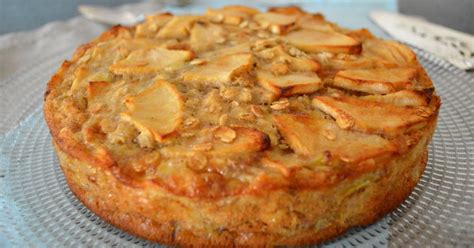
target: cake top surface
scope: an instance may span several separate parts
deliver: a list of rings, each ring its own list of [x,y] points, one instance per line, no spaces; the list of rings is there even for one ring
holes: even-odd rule
[[[413,51],[400,43],[378,39],[365,29],[347,30],[327,21],[321,14],[307,13],[296,7],[271,8],[266,12],[243,6],[228,6],[220,9],[210,9],[202,16],[189,15],[177,16],[167,13],[147,17],[144,22],[133,27],[116,26],[77,50],[71,61],[66,61],[49,82],[45,100],[45,115],[56,145],[74,157],[108,169],[122,182],[133,187],[156,186],[177,194],[192,197],[212,198],[243,194],[253,194],[282,188],[295,189],[314,189],[334,184],[406,152],[423,135],[424,127],[436,117],[440,102],[434,91],[432,82],[419,64]]]

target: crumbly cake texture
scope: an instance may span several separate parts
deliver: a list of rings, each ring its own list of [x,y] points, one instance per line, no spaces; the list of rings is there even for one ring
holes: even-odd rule
[[[44,112],[62,168],[71,189],[86,206],[110,223],[138,236],[165,244],[188,246],[251,246],[304,245],[325,241],[354,226],[370,224],[398,206],[409,194],[421,176],[427,159],[427,147],[436,125],[440,101],[429,78],[411,49],[397,42],[378,39],[365,29],[348,30],[328,21],[320,14],[307,13],[296,7],[270,8],[267,13],[243,6],[229,6],[219,9],[210,9],[202,16],[177,16],[167,13],[147,17],[144,22],[132,27],[115,26],[89,43],[79,47],[70,61],[65,61],[49,82],[45,95]]]

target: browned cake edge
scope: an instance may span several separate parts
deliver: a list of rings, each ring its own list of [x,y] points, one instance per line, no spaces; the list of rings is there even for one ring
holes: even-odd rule
[[[396,159],[388,165],[380,166],[380,172],[387,175],[380,180],[369,185],[348,197],[341,203],[342,207],[333,212],[321,212],[319,217],[333,220],[318,227],[285,235],[281,233],[276,233],[272,230],[249,232],[238,232],[238,230],[214,230],[208,233],[202,230],[194,229],[187,229],[179,226],[189,213],[182,211],[183,220],[171,220],[164,222],[155,221],[145,215],[153,211],[162,212],[167,216],[169,209],[160,209],[160,206],[147,206],[140,204],[138,195],[142,194],[142,189],[135,189],[123,185],[108,171],[75,159],[64,152],[55,145],[66,179],[72,191],[89,209],[108,222],[134,235],[164,244],[199,247],[220,246],[263,246],[286,245],[300,245],[323,242],[344,232],[351,227],[371,224],[397,207],[406,199],[416,185],[424,170],[427,160],[427,147],[436,124],[433,120],[425,135],[417,145],[407,153]],[[249,202],[262,209],[266,208],[273,202],[265,199],[273,198],[287,201],[285,207],[301,202],[310,205],[315,203],[310,201],[312,192],[293,192],[291,198],[287,198],[288,192],[277,192],[270,192],[271,196],[264,197],[256,201],[250,196],[237,196],[243,198],[248,197],[252,198]],[[257,219],[262,216],[237,216],[247,214],[247,211],[235,211],[242,206],[229,204],[221,208],[221,212],[227,212],[232,219]],[[219,202],[197,200],[184,203],[189,205],[186,211],[200,212],[206,214],[210,206]],[[183,204],[178,197],[163,191],[158,198],[150,202],[166,201],[167,205],[171,206]],[[328,189],[313,192],[323,199],[328,195],[341,194],[335,189]],[[322,209],[330,209],[335,207],[329,203],[324,202],[317,206]],[[100,187],[106,184],[110,187]],[[356,182],[352,179],[349,184]],[[94,173],[93,179],[90,173]]]
[[[60,125],[54,118],[51,106],[45,105],[45,117],[51,131],[59,159],[67,181],[72,191],[89,209],[108,222],[126,231],[138,236],[165,244],[188,246],[253,246],[298,245],[323,242],[339,234],[354,226],[367,225],[374,222],[397,207],[410,193],[416,185],[425,167],[427,159],[427,147],[436,125],[437,113],[432,117],[428,126],[423,129],[420,141],[404,154],[392,156],[392,160],[388,164],[376,165],[377,172],[386,174],[380,180],[372,183],[347,197],[339,208],[333,210],[334,204],[314,202],[314,198],[333,195],[341,185],[317,190],[308,190],[293,192],[275,191],[267,192],[267,197],[260,197],[240,195],[235,197],[248,199],[247,203],[258,209],[266,209],[268,204],[281,200],[285,201],[284,207],[289,207],[297,202],[309,205],[316,204],[322,211],[317,216],[331,221],[318,225],[312,222],[313,227],[306,230],[299,229],[295,232],[283,233],[279,230],[268,229],[258,225],[234,230],[225,229],[208,231],[197,228],[188,228],[180,226],[190,213],[209,213],[217,210],[210,207],[225,199],[206,200],[198,199],[186,199],[153,187],[145,189],[129,187],[118,181],[107,167],[109,161],[97,159],[79,147],[71,146],[60,137]],[[252,215],[251,211],[235,211],[240,205],[227,204],[221,209],[221,213],[215,212],[220,215],[224,214],[240,220],[261,218],[258,214]],[[71,61],[77,60],[86,50],[97,42],[114,36],[124,27],[116,27],[106,32],[95,40],[79,48]],[[62,80],[62,75],[72,62],[66,61],[48,84],[45,96]],[[150,217],[152,211],[170,211],[176,215],[164,216],[160,220]],[[159,196],[147,203],[151,198],[143,197],[144,190],[159,190]],[[184,205],[183,201],[189,204],[187,210],[177,209],[159,209],[165,205],[175,206]],[[365,175],[362,174],[355,178],[351,178],[344,184],[349,185]],[[323,211],[330,209],[330,213]]]

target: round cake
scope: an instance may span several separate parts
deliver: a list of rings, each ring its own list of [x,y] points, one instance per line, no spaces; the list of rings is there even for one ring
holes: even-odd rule
[[[350,227],[371,224],[398,206],[411,192],[419,180],[427,161],[427,146],[435,129],[440,103],[431,81],[411,49],[397,42],[379,39],[365,29],[349,30],[328,21],[320,14],[308,13],[296,7],[271,8],[266,12],[243,6],[229,6],[219,9],[210,9],[203,15],[177,16],[167,13],[147,17],[145,21],[133,27],[115,26],[92,41],[78,48],[71,60],[64,62],[49,82],[45,94],[44,113],[61,166],[71,190],[93,212],[111,224],[137,236],[164,244],[184,246],[288,246],[319,243],[342,233]]]

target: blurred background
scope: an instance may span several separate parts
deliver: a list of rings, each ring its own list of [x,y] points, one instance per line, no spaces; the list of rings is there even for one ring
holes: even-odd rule
[[[367,27],[367,23],[369,19],[367,15],[367,19],[352,20],[348,21],[343,18],[349,14],[356,14],[359,16],[374,9],[380,9],[392,11],[398,11],[405,14],[422,16],[432,22],[453,28],[467,33],[474,34],[474,0],[355,0],[325,0],[303,1],[281,1],[277,0],[269,1],[256,0],[247,2],[255,4],[259,2],[262,6],[295,4],[298,5],[308,5],[315,6],[315,11],[320,11],[327,14],[328,18],[337,22],[344,26],[353,28],[360,27]],[[115,6],[127,3],[135,3],[138,1],[128,0],[0,0],[0,34],[34,29],[48,22],[59,20],[65,20],[74,16],[78,15],[77,7],[82,4],[89,4],[109,6]],[[209,4],[216,5],[219,1],[198,1],[186,0],[188,1],[205,5]],[[170,0],[163,0],[160,2],[166,2],[171,3],[176,1]],[[246,4],[246,1],[234,1],[239,4]],[[224,1],[228,3],[233,1]]]

